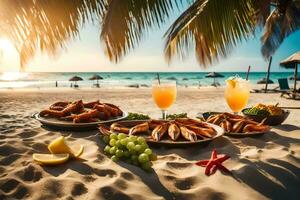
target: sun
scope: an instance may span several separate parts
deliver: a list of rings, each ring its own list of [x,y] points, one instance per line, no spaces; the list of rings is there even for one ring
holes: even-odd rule
[[[15,51],[15,49],[11,42],[9,40],[0,38],[0,51],[4,54],[8,53],[6,54],[8,54],[14,51]]]

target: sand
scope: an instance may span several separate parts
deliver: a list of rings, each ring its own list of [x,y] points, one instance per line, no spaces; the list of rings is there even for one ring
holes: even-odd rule
[[[137,167],[122,162],[114,163],[102,153],[104,145],[101,141],[97,131],[80,132],[60,131],[54,131],[41,126],[31,115],[58,100],[74,100],[78,99],[89,100],[99,99],[120,105],[125,110],[149,114],[154,117],[159,117],[160,113],[153,103],[150,89],[70,89],[40,90],[36,89],[20,90],[0,90],[0,199],[39,199],[44,200],[51,199],[114,199],[118,200],[137,199],[243,199],[299,199],[300,191],[300,110],[292,110],[290,116],[283,125],[274,127],[270,133],[258,137],[236,138],[222,137],[206,145],[199,145],[182,149],[152,148],[159,155],[158,160],[154,162],[152,173],[147,173]],[[211,111],[229,111],[223,97],[223,89],[206,88],[196,89],[179,89],[176,103],[169,112],[188,112],[190,117],[194,117],[198,112]],[[57,167],[44,167],[32,162],[32,153],[46,153],[48,142],[63,134],[70,143],[80,143],[85,145],[85,150],[80,160],[72,161]],[[230,155],[231,159],[225,162],[225,166],[232,170],[233,176],[223,174],[219,171],[211,177],[204,176],[204,169],[193,164],[196,160],[209,158],[212,148],[216,148],[218,152]],[[249,105],[259,102],[270,103],[279,103],[286,106],[300,106],[300,101],[285,100],[278,94],[252,94]]]

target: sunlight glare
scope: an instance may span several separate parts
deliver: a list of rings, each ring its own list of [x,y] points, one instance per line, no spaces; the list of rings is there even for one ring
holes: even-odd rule
[[[15,49],[11,42],[9,40],[5,39],[0,39],[0,51],[2,51],[4,53],[10,53],[14,51]]]
[[[5,81],[14,81],[25,77],[29,74],[26,73],[16,72],[2,72],[4,73],[0,76],[0,80]]]

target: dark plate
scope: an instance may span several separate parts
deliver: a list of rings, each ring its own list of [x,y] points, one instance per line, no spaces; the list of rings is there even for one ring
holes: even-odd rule
[[[268,116],[264,124],[272,126],[280,125],[281,124],[286,120],[290,113],[288,110],[283,110],[283,113],[281,115],[273,116]],[[243,115],[257,122],[261,122],[262,120],[266,118],[267,117],[265,117],[254,115],[245,114],[244,111],[250,108],[246,108],[242,110]]]
[[[242,137],[255,136],[262,135],[268,132],[257,132],[241,133],[235,133],[231,132],[229,133],[224,133],[224,135],[229,136],[238,137]],[[206,112],[204,113],[199,113],[197,114],[197,118],[203,118],[205,121],[209,116],[217,114],[221,114],[223,112]]]
[[[67,121],[63,121],[55,118],[49,118],[41,117],[39,113],[36,113],[32,116],[36,119],[41,123],[46,126],[52,128],[62,130],[79,130],[81,131],[86,130],[97,129],[98,125],[101,124],[105,124],[115,122],[124,119],[128,116],[128,113],[123,111],[123,115],[119,117],[108,120],[95,122],[87,123],[75,123]]]
[[[201,140],[200,139],[194,142],[188,141],[183,139],[176,141],[169,140],[168,137],[163,137],[165,138],[159,141],[155,141],[151,138],[150,137],[150,132],[145,134],[138,134],[138,136],[142,136],[146,138],[146,139],[149,144],[162,146],[175,147],[185,147],[188,145],[193,145],[206,143],[211,141],[217,138],[222,136],[224,134],[224,130],[220,127],[216,125],[208,123],[210,125],[214,128],[217,132],[216,136],[212,138],[209,138]],[[127,120],[123,121],[119,121],[120,124],[127,127],[132,127],[139,124],[146,122],[148,120]]]

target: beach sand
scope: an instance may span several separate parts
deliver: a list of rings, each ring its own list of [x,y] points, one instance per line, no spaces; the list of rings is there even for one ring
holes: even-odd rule
[[[290,116],[283,125],[273,128],[271,132],[260,137],[236,138],[222,137],[206,145],[199,145],[182,149],[152,148],[159,155],[158,160],[154,162],[152,173],[147,173],[138,167],[121,162],[115,163],[103,154],[104,145],[98,135],[98,131],[78,132],[64,131],[55,131],[41,127],[40,123],[31,118],[32,114],[59,100],[73,100],[82,99],[88,101],[98,99],[104,102],[109,102],[119,105],[125,110],[135,112],[141,112],[156,117],[160,117],[160,112],[153,102],[150,89],[59,89],[48,90],[29,89],[19,90],[0,90],[0,199],[100,199],[114,199],[118,200],[137,199],[239,199],[300,199],[300,110],[292,110]],[[170,109],[171,113],[187,112],[193,118],[198,112],[213,111],[229,111],[223,96],[223,88],[182,89],[178,90],[178,97],[175,105]],[[70,143],[79,143],[84,144],[85,150],[80,160],[74,160],[57,167],[43,167],[32,161],[32,153],[48,153],[47,145],[60,135],[64,135]],[[223,174],[219,171],[211,177],[204,176],[204,168],[194,165],[194,161],[201,159],[208,159],[213,148],[216,148],[218,152],[230,155],[231,159],[225,162],[225,166],[232,170],[233,176]],[[300,102],[280,98],[278,94],[251,94],[250,105],[260,102],[274,104],[278,102],[283,106],[300,106]]]

